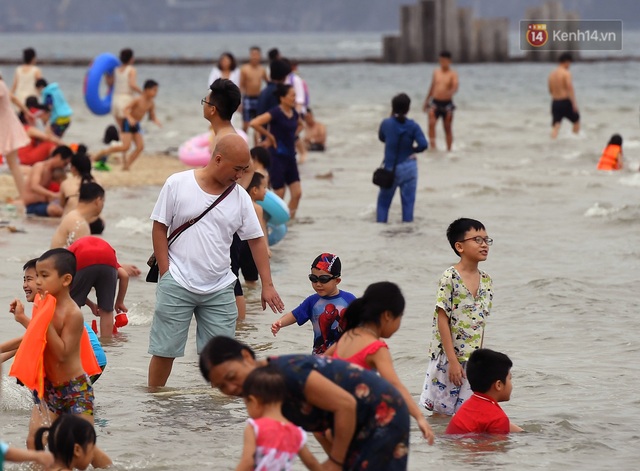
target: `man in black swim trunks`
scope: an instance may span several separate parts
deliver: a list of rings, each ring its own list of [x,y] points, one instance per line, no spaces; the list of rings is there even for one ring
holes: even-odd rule
[[[423,110],[428,113],[429,143],[432,150],[436,150],[435,137],[435,129],[438,118],[442,118],[446,138],[447,150],[451,151],[453,139],[452,128],[453,113],[455,106],[452,101],[453,95],[457,92],[459,84],[457,72],[451,69],[451,54],[447,51],[442,51],[439,56],[439,60],[440,68],[434,71],[430,88],[424,103]]]
[[[548,80],[549,91],[553,99],[551,108],[552,116],[552,131],[551,136],[554,140],[558,134],[562,119],[566,118],[573,123],[573,133],[577,134],[580,129],[580,117],[573,87],[571,74],[569,68],[572,61],[572,57],[570,53],[562,53],[559,58],[559,64],[557,68],[550,73]]]

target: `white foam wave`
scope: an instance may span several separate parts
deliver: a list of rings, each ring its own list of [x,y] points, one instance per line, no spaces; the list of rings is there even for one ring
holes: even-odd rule
[[[640,187],[640,173],[633,173],[635,174],[628,175],[621,178],[620,177],[619,183],[623,185],[629,186]]]
[[[26,388],[19,386],[14,378],[6,376],[2,376],[0,379],[0,385],[2,392],[0,402],[0,410],[29,410],[33,403],[30,395]]]
[[[605,217],[616,213],[622,210],[624,208],[617,208],[605,203],[603,204],[596,202],[593,206],[588,209],[587,210],[584,215],[586,217]]]

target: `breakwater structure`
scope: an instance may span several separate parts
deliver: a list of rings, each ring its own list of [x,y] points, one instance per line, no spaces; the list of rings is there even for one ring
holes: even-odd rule
[[[456,0],[419,0],[416,4],[402,5],[400,9],[400,35],[383,36],[383,47],[382,62],[393,63],[436,62],[440,51],[445,50],[450,52],[454,61],[458,63],[489,62],[503,62],[512,60],[509,54],[509,19],[505,17],[487,18],[476,18],[472,8],[458,8]],[[537,7],[526,9],[525,20],[579,20],[577,13],[564,11],[560,1],[550,0]],[[530,51],[525,54],[524,60],[539,61],[554,61],[559,53],[555,51]]]

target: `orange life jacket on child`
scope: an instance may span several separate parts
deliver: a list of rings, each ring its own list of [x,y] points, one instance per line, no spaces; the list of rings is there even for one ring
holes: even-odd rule
[[[597,169],[602,170],[618,170],[622,168],[620,157],[622,151],[620,145],[613,144],[609,144],[603,152],[597,167]]]

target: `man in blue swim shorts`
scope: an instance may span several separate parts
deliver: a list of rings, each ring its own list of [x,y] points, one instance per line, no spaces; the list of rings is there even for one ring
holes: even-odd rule
[[[254,45],[250,50],[249,62],[243,65],[240,70],[240,89],[243,96],[242,105],[243,131],[247,132],[249,128],[249,122],[257,116],[258,100],[261,90],[263,81],[268,82],[267,74],[265,69],[261,64],[261,49]]]
[[[60,217],[63,213],[63,209],[59,203],[59,193],[51,191],[49,188],[53,178],[53,171],[67,166],[73,154],[72,150],[66,146],[60,146],[55,148],[50,158],[42,162],[38,162],[32,166],[31,173],[26,181],[23,199],[26,209],[26,214],[48,217]]]

